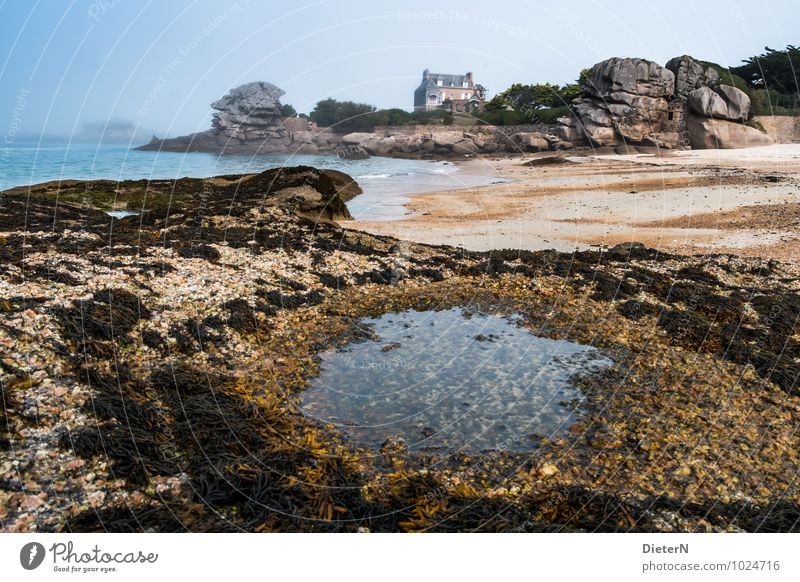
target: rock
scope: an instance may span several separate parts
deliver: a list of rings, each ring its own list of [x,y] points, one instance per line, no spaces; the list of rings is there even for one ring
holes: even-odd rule
[[[644,141],[660,148],[676,149],[680,143],[681,137],[680,133],[676,132],[654,132],[647,137]]]
[[[703,86],[714,86],[718,84],[719,80],[719,75],[713,67],[704,64],[687,55],[683,55],[669,60],[666,64],[666,68],[672,72],[675,80],[674,90],[674,94],[676,98],[684,102],[688,101],[688,96],[690,92]]]
[[[439,147],[450,148],[463,139],[463,134],[460,132],[433,132],[432,137],[434,145]]]
[[[470,139],[462,139],[462,140],[454,144],[452,150],[455,153],[474,155],[479,153],[479,149],[474,142]]]
[[[691,112],[707,117],[713,117],[726,119],[728,115],[728,108],[723,98],[706,85],[691,91],[688,96],[688,105]]]
[[[219,112],[213,115],[212,128],[223,134],[242,139],[252,131],[251,139],[262,139],[267,137],[272,133],[282,133],[282,120],[280,98],[285,93],[273,84],[265,82],[253,82],[242,85],[231,90],[222,98],[212,103],[211,107]]]
[[[589,80],[584,83],[585,97],[575,101],[574,106],[578,119],[567,117],[559,119],[559,126],[555,134],[562,140],[572,143],[585,136],[593,144],[599,146],[613,146],[622,142],[645,143],[652,142],[650,134],[663,131],[663,125],[668,119],[669,101],[674,91],[674,76],[672,72],[651,61],[635,58],[612,58],[592,66]]]
[[[518,147],[524,151],[531,152],[548,151],[550,147],[549,143],[544,134],[536,132],[523,132],[512,135],[511,139]]]
[[[590,79],[585,88],[590,95],[602,99],[609,99],[614,102],[626,103],[631,105],[635,102],[635,98],[643,96],[655,98],[669,97],[673,95],[674,89],[674,74],[669,70],[662,67],[654,62],[637,58],[622,58],[614,57],[596,64],[591,68]]]
[[[720,119],[714,119],[693,114],[690,114],[687,119],[687,124],[692,148],[701,149],[728,149],[769,145],[773,143],[772,137],[754,128],[732,121]]]
[[[587,138],[582,127],[572,127],[565,125],[558,125],[555,130],[555,132],[559,139],[563,142],[576,143],[582,141]]]
[[[376,155],[384,155],[389,153],[393,151],[397,146],[397,142],[395,136],[389,136],[376,140],[375,143],[369,148],[369,152]]]
[[[552,165],[556,165],[574,163],[561,155],[549,155],[551,156],[533,159],[526,162],[523,162],[522,166],[534,167]]]
[[[224,96],[210,105],[216,111],[213,115],[211,130],[163,140],[154,137],[151,142],[135,149],[153,151],[160,150],[186,152],[243,153],[262,153],[295,152],[309,140],[305,132],[300,132],[295,143],[291,132],[285,127],[281,112],[282,107],[279,98],[285,93],[273,84],[265,82],[253,82],[232,89]],[[309,153],[316,153],[317,149],[307,147],[303,150]]]
[[[21,500],[20,507],[24,510],[32,510],[38,508],[44,504],[48,498],[48,494],[43,492],[36,495],[27,495]]]
[[[349,134],[344,135],[341,139],[341,143],[345,144],[358,145],[362,145],[369,140],[375,138],[375,134],[366,132],[354,132]]]
[[[238,204],[247,205],[253,203],[273,205],[283,207],[304,218],[317,222],[328,222],[353,219],[345,204],[345,200],[353,197],[360,189],[348,175],[338,171],[320,170],[305,166],[272,169],[243,179],[228,187],[229,194]]]
[[[723,84],[719,84],[717,88],[718,95],[724,100],[727,110],[727,118],[734,121],[748,120],[749,116],[751,102],[747,94],[735,87]]]
[[[321,171],[332,180],[337,193],[342,200],[346,202],[364,192],[358,184],[352,177],[345,173],[337,170],[330,169],[323,170]]]
[[[544,477],[549,477],[556,474],[560,471],[557,466],[551,463],[545,463],[539,468],[539,473]]]

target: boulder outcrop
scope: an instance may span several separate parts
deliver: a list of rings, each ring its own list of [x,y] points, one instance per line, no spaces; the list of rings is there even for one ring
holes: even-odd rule
[[[280,97],[284,95],[284,91],[271,83],[263,82],[252,82],[232,89],[222,98],[212,103],[211,107],[218,111],[213,115],[212,128],[221,134],[233,139],[244,140],[264,140],[276,137],[276,133],[283,135]]]
[[[750,116],[750,100],[747,94],[735,87],[720,83],[720,74],[715,67],[685,55],[670,60],[665,67],[644,59],[612,58],[595,65],[583,83],[584,96],[573,102],[573,116],[560,118],[556,133],[561,140],[572,143],[588,142],[596,146],[616,146],[626,144],[666,147],[721,148],[745,147],[773,143],[769,136],[744,124]]]
[[[601,146],[614,145],[622,141],[638,143],[657,144],[658,140],[652,135],[659,132],[669,113],[669,102],[674,92],[674,76],[672,72],[651,61],[635,58],[612,58],[594,65],[588,78],[584,83],[584,97],[576,100],[574,107],[580,123],[562,123],[557,136],[566,141],[571,141],[582,133],[595,145]]]
[[[175,138],[163,139],[153,138],[151,142],[136,149],[145,150],[192,151],[239,153],[273,153],[291,151],[306,153],[318,153],[318,148],[308,139],[312,135],[302,131],[292,131],[282,119],[280,97],[285,93],[273,84],[265,82],[251,82],[232,89],[224,96],[210,105],[216,111],[213,115],[212,126],[209,130]]]

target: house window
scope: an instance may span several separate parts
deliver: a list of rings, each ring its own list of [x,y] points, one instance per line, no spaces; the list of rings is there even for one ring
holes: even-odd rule
[[[435,95],[430,95],[428,99],[429,99],[429,102],[434,103],[436,103],[437,99],[437,96]]]
[[[443,82],[440,78],[438,81],[437,79],[437,86],[443,86]]]
[[[468,86],[468,84],[465,80],[462,84],[462,88],[467,88]]]
[[[674,112],[670,111],[668,114],[668,120],[672,121],[674,117]]]

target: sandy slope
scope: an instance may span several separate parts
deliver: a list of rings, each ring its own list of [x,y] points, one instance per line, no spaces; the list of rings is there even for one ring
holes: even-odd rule
[[[386,234],[413,241],[461,246],[474,250],[510,248],[567,250],[632,241],[682,253],[729,252],[787,260],[796,259],[800,229],[798,206],[800,202],[800,145],[784,144],[759,148],[676,152],[660,157],[649,155],[568,157],[568,163],[526,167],[524,162],[544,155],[507,159],[481,159],[462,163],[462,171],[496,175],[512,182],[462,190],[454,183],[454,190],[410,196],[409,215],[401,221],[355,221],[347,226],[378,234]]]

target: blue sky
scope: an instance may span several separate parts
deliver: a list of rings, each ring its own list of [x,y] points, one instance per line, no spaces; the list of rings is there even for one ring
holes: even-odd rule
[[[257,80],[270,81],[287,91],[283,101],[308,112],[316,101],[328,97],[361,101],[384,107],[412,108],[412,94],[426,66],[435,72],[471,72],[492,94],[515,82],[567,82],[575,79],[580,69],[611,56],[638,56],[661,62],[684,53],[730,66],[768,46],[779,48],[800,42],[796,35],[800,4],[797,0],[668,1],[530,2],[524,0],[357,2],[348,0],[190,1],[104,0],[0,0],[0,122],[21,134],[75,135],[86,124],[125,119],[160,135],[176,135],[208,128],[211,102],[239,83]]]

